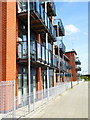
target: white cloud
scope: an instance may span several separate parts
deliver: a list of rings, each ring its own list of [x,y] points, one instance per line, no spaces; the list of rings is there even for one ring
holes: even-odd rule
[[[73,35],[71,34],[76,33],[80,31],[79,28],[78,28],[75,26],[71,24],[65,26],[66,35]]]

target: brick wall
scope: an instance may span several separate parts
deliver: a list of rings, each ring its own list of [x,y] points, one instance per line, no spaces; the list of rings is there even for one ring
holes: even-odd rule
[[[16,33],[16,2],[3,2],[1,3],[0,1],[0,81],[9,81],[16,80],[16,42],[17,38]],[[4,103],[5,101],[4,106],[5,106],[4,110],[7,111],[8,111],[9,107],[8,109],[9,104],[8,101],[8,97],[11,99],[9,100],[13,99],[9,97],[9,94],[10,92],[6,86],[5,92],[4,90],[5,94],[5,98]]]
[[[77,77],[76,70],[75,57],[75,53],[73,52],[69,52],[71,53],[66,53],[66,55],[70,60],[68,63],[72,66],[72,70],[71,71],[73,75],[72,77],[72,81],[77,81],[77,79],[76,75]]]
[[[2,32],[0,32],[1,36],[0,34],[1,37],[0,42],[0,57],[1,55],[0,60],[1,67],[2,69],[0,75],[0,81],[3,80],[15,80],[16,78],[16,3],[14,2],[2,2],[4,3],[0,3],[0,6],[2,6],[2,8],[0,7],[1,10],[0,10],[2,14],[2,19],[0,21],[2,22],[2,26],[0,23],[0,28],[2,28]]]

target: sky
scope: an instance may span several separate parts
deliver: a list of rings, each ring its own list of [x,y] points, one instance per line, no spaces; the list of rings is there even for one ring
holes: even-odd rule
[[[80,72],[83,74],[87,74],[88,72],[88,2],[55,2],[56,10],[57,17],[56,15],[55,19],[61,18],[64,26],[65,28],[65,37],[63,39],[64,43],[66,46],[66,51],[69,51],[73,49],[76,51],[79,58],[82,64],[81,67],[82,71]]]

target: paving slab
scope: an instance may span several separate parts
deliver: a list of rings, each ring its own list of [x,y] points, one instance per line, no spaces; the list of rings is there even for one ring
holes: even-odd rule
[[[34,114],[32,115],[28,115],[25,117],[30,118],[88,118],[88,82],[82,82],[84,83],[79,83],[81,84],[77,85],[72,89],[70,89],[65,92],[61,95],[60,95],[54,100],[49,103],[51,104],[49,104]]]

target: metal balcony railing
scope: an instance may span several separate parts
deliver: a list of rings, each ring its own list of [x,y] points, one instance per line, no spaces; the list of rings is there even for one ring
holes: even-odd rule
[[[51,20],[50,19],[45,11],[45,10],[42,6],[41,2],[38,1],[40,0],[36,0],[36,2],[30,2],[30,11],[32,11],[37,14],[40,20],[42,21],[46,28],[45,29],[47,28],[49,33],[52,34],[50,35],[54,37],[54,40],[56,40],[56,30],[55,30],[53,25],[52,24]]]
[[[59,62],[59,57],[57,55],[53,55],[53,65],[55,68],[59,68],[58,64]]]
[[[27,42],[25,41],[19,41],[17,44],[17,49],[18,53],[17,58],[20,59],[27,59],[28,55],[27,46]]]
[[[57,33],[57,38],[58,36],[65,36],[65,30],[61,19],[57,19],[55,20],[55,24],[54,27],[56,29],[56,31],[58,31]],[[60,33],[58,34],[58,33]],[[59,28],[59,29],[58,29]],[[59,31],[58,31],[59,30]]]
[[[66,48],[62,40],[60,42],[60,48],[65,54]]]
[[[67,67],[66,69],[66,65],[64,59],[60,58],[60,65],[61,71],[66,71]]]
[[[79,59],[76,59],[75,61],[76,65],[81,65],[81,63]]]
[[[48,16],[56,16],[56,10],[55,5],[53,1],[54,0],[48,0],[47,5],[47,12]],[[41,2],[44,8],[45,8],[45,1],[43,1]]]
[[[77,77],[80,77],[82,75],[78,73],[77,72]]]
[[[28,8],[28,2],[25,0],[25,2],[21,0],[17,0],[17,13],[22,13],[27,12]]]
[[[81,67],[78,66],[76,69],[77,71],[81,71]]]
[[[50,67],[54,67],[55,68],[56,67],[57,69],[58,65],[58,57],[53,54],[51,50],[47,49],[45,49],[47,48],[36,41],[31,41],[31,45],[30,43],[31,47],[30,46],[31,50],[30,53],[31,57],[31,61],[41,62],[40,63],[42,64],[50,66]]]
[[[70,73],[66,72],[65,75],[65,77],[71,77],[72,75],[72,73]]]

